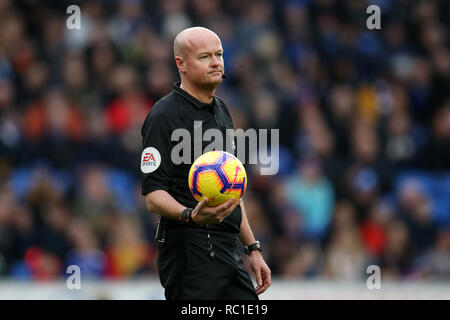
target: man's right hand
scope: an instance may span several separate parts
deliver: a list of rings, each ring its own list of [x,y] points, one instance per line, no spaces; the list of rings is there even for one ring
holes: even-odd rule
[[[210,207],[206,205],[208,200],[206,197],[200,201],[194,209],[191,216],[194,223],[199,224],[218,224],[222,222],[226,217],[228,217],[240,202],[240,199],[236,200],[232,198],[220,205],[215,207]]]

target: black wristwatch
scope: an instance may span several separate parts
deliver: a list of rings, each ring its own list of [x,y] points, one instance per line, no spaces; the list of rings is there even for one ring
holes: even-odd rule
[[[246,246],[243,247],[244,251],[245,254],[249,255],[251,251],[257,250],[258,251],[262,252],[262,247],[259,241],[256,241],[256,242],[250,245]]]
[[[192,215],[193,209],[189,208],[185,208],[181,213],[180,218],[179,216],[179,221],[180,221],[184,224],[196,225],[196,224],[192,219]]]

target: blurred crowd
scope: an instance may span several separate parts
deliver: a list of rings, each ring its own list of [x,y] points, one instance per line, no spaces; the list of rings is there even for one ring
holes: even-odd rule
[[[222,40],[227,77],[216,93],[228,104],[236,128],[280,129],[279,174],[262,177],[254,164],[247,167],[249,185],[244,200],[255,237],[264,243],[264,256],[275,277],[307,279],[366,280],[367,265],[379,265],[385,280],[450,280],[450,2],[443,0],[410,1],[404,0],[353,1],[321,0],[206,0],[117,0],[68,1],[0,0],[0,278],[39,280],[60,279],[70,264],[80,265],[82,276],[97,279],[125,279],[156,276],[155,215],[148,212],[140,192],[141,124],[154,103],[169,92],[178,77],[172,50],[173,37],[184,28],[197,25],[213,29]],[[366,29],[367,7],[373,3],[381,8],[381,30]],[[73,3],[81,7],[81,29],[66,28],[67,7]]]

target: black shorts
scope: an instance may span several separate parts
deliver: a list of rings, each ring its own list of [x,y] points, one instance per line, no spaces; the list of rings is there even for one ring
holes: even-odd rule
[[[221,299],[234,300],[259,300],[248,272],[244,268],[241,254],[239,250],[239,240],[237,234],[224,231],[215,231],[198,228],[184,227],[167,229],[165,244],[160,246],[158,256],[158,267],[161,283],[165,290],[165,296],[167,300],[179,300],[183,299],[198,300],[202,299],[215,300]],[[210,257],[208,248],[209,244],[208,233],[211,239],[214,258]]]

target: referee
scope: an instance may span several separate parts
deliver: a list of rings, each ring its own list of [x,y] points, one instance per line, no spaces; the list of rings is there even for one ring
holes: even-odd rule
[[[201,123],[202,132],[214,128],[222,131],[225,146],[225,130],[233,127],[232,119],[224,103],[214,95],[224,76],[224,66],[221,41],[215,33],[203,27],[192,27],[184,30],[177,35],[174,41],[174,54],[181,81],[175,84],[172,91],[156,103],[147,116],[142,127],[143,149],[141,160],[141,170],[144,174],[142,190],[149,211],[160,214],[156,238],[159,247],[158,260],[158,269],[161,283],[165,290],[166,299],[235,299],[256,300],[271,284],[271,273],[261,255],[261,245],[254,237],[248,222],[242,200],[231,199],[217,207],[207,207],[205,199],[198,203],[191,194],[187,183],[190,164],[174,164],[171,158],[172,150],[176,142],[172,141],[172,132],[177,129],[186,129],[194,137],[194,123]],[[249,257],[250,266],[255,276],[257,284],[255,289],[248,273],[244,268],[239,248],[241,243],[244,247],[244,251]],[[191,151],[196,143],[191,140]],[[208,143],[202,142],[202,150]]]

